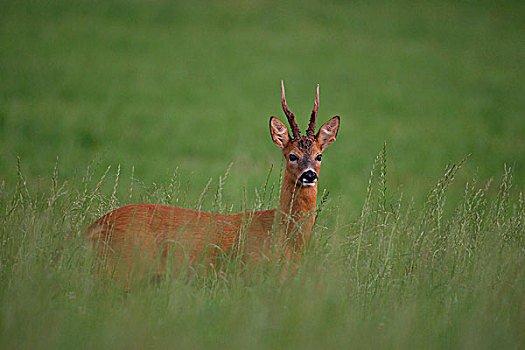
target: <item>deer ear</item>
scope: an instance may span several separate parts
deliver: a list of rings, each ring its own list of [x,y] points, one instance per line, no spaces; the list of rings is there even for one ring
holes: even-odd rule
[[[274,143],[282,149],[286,147],[289,143],[290,139],[289,133],[287,127],[278,119],[274,117],[270,117],[270,132]]]
[[[319,130],[316,136],[316,141],[317,139],[322,151],[333,142],[335,142],[338,131],[340,123],[340,116],[335,116],[323,125]]]

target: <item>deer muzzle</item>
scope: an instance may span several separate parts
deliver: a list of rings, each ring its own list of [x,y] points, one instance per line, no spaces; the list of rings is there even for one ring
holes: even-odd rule
[[[304,187],[307,187],[314,186],[318,180],[318,177],[315,171],[311,170],[306,170],[298,179]]]

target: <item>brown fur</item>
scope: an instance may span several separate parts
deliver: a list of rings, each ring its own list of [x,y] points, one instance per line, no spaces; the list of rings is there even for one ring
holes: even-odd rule
[[[95,252],[101,262],[99,266],[101,272],[129,287],[134,276],[140,277],[146,272],[161,274],[168,272],[168,263],[172,261],[174,269],[186,263],[190,266],[213,266],[219,257],[225,254],[241,255],[244,260],[264,260],[276,257],[287,263],[297,264],[311,235],[315,220],[317,184],[305,188],[298,180],[302,173],[308,169],[312,169],[319,175],[321,163],[315,159],[335,138],[339,125],[339,117],[334,117],[321,127],[322,133],[318,133],[315,138],[310,136],[292,140],[285,125],[275,118],[270,118],[270,130],[273,140],[280,148],[287,161],[280,196],[280,203],[278,209],[231,214],[217,214],[164,205],[143,203],[128,205],[109,212],[86,228],[86,238],[95,248]],[[301,161],[289,162],[289,157],[293,152]]]

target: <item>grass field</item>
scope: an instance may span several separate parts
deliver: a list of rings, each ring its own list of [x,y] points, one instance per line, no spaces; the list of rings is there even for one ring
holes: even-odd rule
[[[525,348],[524,198],[525,120],[525,6],[520,2],[356,2],[276,1],[182,2],[160,1],[0,1],[0,348],[148,348],[227,349],[412,348]],[[288,102],[304,130],[313,102],[316,82],[321,86],[320,124],[335,114],[342,116],[338,140],[325,152],[319,187],[330,192],[329,201],[321,208],[314,239],[296,276],[281,284],[278,273],[270,269],[246,276],[243,266],[235,266],[224,275],[169,279],[158,285],[147,284],[125,295],[118,286],[103,288],[97,279],[89,251],[83,246],[82,231],[87,224],[111,208],[128,203],[146,201],[207,209],[252,208],[275,204],[276,192],[260,203],[254,191],[263,187],[267,178],[278,189],[282,157],[268,134],[268,118],[273,115],[281,118],[279,80],[285,79]],[[232,163],[224,186],[217,185]],[[54,264],[54,259],[63,245],[63,256]],[[215,200],[220,187],[223,203]]]

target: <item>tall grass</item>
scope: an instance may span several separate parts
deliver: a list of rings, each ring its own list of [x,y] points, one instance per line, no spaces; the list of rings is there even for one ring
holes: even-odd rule
[[[130,202],[147,201],[198,208],[206,203],[218,211],[228,212],[230,206],[223,201],[222,192],[229,170],[217,181],[210,180],[196,203],[187,203],[186,182],[175,173],[165,183],[145,185],[133,177],[128,191],[118,191],[120,168],[107,168],[99,178],[93,175],[101,165],[93,162],[80,180],[61,178],[58,161],[54,167],[47,192],[34,192],[25,180],[20,162],[17,167],[17,188],[0,187],[1,226],[0,231],[0,347],[5,349],[28,348],[186,348],[190,349],[225,348],[312,349],[341,347],[352,348],[523,348],[525,316],[524,230],[525,208],[523,194],[512,187],[512,169],[505,164],[500,179],[481,183],[476,177],[466,184],[461,202],[451,209],[446,202],[449,189],[464,161],[447,165],[442,175],[429,191],[423,206],[389,188],[386,145],[373,163],[361,211],[357,217],[350,215],[344,203],[320,193],[317,223],[314,234],[297,274],[282,283],[277,269],[265,268],[245,270],[240,263],[214,273],[186,276],[171,275],[157,284],[146,283],[126,293],[117,285],[103,285],[95,272],[93,256],[83,240],[83,230],[88,223],[107,211]],[[274,204],[279,184],[267,180],[257,192],[255,203],[242,203],[243,208],[265,208]]]

